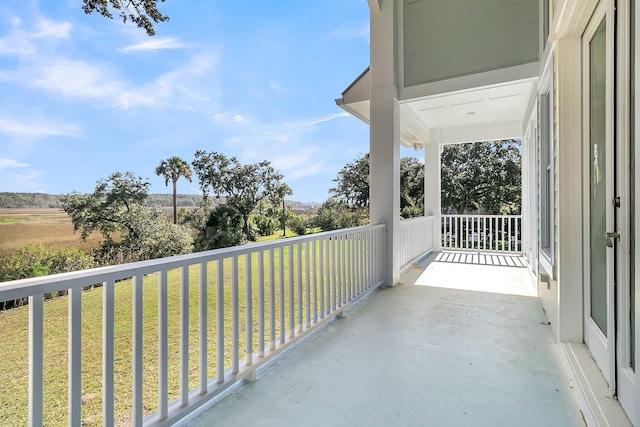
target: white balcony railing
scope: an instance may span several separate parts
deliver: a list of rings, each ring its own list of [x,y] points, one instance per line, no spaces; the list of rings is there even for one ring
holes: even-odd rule
[[[400,221],[400,241],[399,250],[395,253],[398,257],[397,264],[404,267],[418,257],[425,254],[434,249],[434,216],[423,216]]]
[[[28,298],[29,341],[28,346],[28,410],[29,425],[43,425],[47,408],[44,403],[43,383],[44,367],[61,361],[47,360],[50,343],[45,341],[45,294],[68,290],[68,322],[68,374],[61,381],[68,381],[68,425],[83,425],[82,388],[87,372],[83,368],[83,338],[91,327],[102,328],[102,367],[96,384],[101,384],[102,425],[109,426],[124,419],[128,425],[168,425],[185,416],[241,378],[253,379],[257,367],[295,341],[343,310],[352,302],[381,283],[384,273],[385,225],[375,225],[186,255],[10,282],[0,284],[0,301]],[[82,312],[90,298],[82,288],[102,283],[101,313]],[[131,328],[126,334],[114,324],[126,311]],[[125,390],[117,389],[121,372],[125,372]],[[118,408],[123,396],[131,396],[130,401]],[[150,323],[154,332],[143,335]],[[94,322],[81,321],[87,314]],[[179,311],[179,317],[168,316]]]
[[[441,241],[443,249],[452,250],[470,250],[520,253],[522,251],[521,232],[521,215],[446,215],[442,214],[441,219]]]

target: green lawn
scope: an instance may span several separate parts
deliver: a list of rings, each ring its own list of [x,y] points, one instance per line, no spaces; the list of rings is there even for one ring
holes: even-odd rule
[[[0,395],[0,425],[25,425],[27,420],[28,384],[28,308],[23,307],[0,313],[0,329],[6,332],[0,352],[0,375],[4,379]],[[49,426],[67,424],[67,299],[63,297],[45,302],[45,391],[45,424]],[[82,333],[83,358],[82,363],[82,392],[88,402],[83,405],[83,425],[100,425],[101,416],[102,287],[83,292]],[[117,424],[127,425],[131,407],[132,283],[128,280],[116,283],[115,295],[116,301],[115,379]],[[157,410],[157,273],[144,278],[143,362],[144,368],[144,407],[147,414]],[[168,275],[169,308],[169,402],[177,398],[179,383],[179,328],[180,270],[171,270]],[[198,328],[199,271],[196,265],[190,268],[190,301],[189,326],[190,332],[189,383],[190,389],[197,387],[199,347]],[[216,359],[216,294],[215,289],[216,263],[211,261],[208,265],[208,352],[209,356],[208,377],[215,375]],[[231,262],[229,258],[224,262],[225,282],[225,366],[230,367],[231,347]],[[245,258],[239,259],[239,288],[241,357],[245,356],[245,291],[244,282]],[[254,253],[252,263],[253,312],[252,331],[255,351],[257,345],[258,263]],[[276,334],[280,333],[278,326],[280,317],[278,272],[280,267],[278,249],[275,254],[276,288],[274,295],[276,303]],[[285,280],[284,284],[285,304],[284,309],[286,326],[290,309],[288,302],[288,249],[284,248]],[[269,342],[269,286],[265,279],[266,298],[265,309],[266,341]],[[265,278],[269,259],[265,259]],[[297,324],[297,307],[293,306]],[[307,296],[303,285],[303,298]],[[293,260],[297,264],[297,253]]]

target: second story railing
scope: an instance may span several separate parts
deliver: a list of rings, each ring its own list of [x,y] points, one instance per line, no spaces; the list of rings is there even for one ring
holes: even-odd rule
[[[23,398],[24,418],[3,418],[6,424],[17,425],[45,425],[65,423],[76,426],[93,423],[109,426],[120,424],[139,426],[168,425],[182,418],[240,379],[254,379],[257,367],[335,315],[382,282],[385,250],[385,225],[375,225],[160,259],[10,282],[0,283],[0,301],[28,299],[28,305],[1,313],[6,321],[10,315],[14,325],[28,325],[28,340],[18,347],[0,348],[0,365],[10,359],[4,352],[10,351],[18,372],[28,372],[28,403],[26,384],[20,381],[5,382],[0,397],[14,400]],[[61,384],[64,391],[60,397],[44,390]],[[45,294],[68,293],[61,297],[45,302]],[[55,413],[63,413],[67,420],[55,418]],[[17,328],[4,334],[18,333]]]
[[[441,219],[441,240],[442,248],[448,250],[471,250],[495,252],[511,252],[518,253],[522,251],[521,232],[521,215],[448,215],[442,214]]]

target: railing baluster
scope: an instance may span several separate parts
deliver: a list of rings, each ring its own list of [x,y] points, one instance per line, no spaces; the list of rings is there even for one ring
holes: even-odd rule
[[[159,415],[161,420],[167,419],[168,413],[168,289],[167,270],[164,269],[159,272],[158,283],[158,399]]]
[[[265,353],[265,299],[264,266],[264,251],[259,251],[257,255],[258,257],[258,347],[259,357],[264,357]]]
[[[294,246],[292,243],[288,248],[288,256],[289,262],[288,266],[289,274],[289,338],[295,338],[295,321],[294,317],[295,313],[294,296],[294,273],[295,269],[294,262]]]
[[[328,278],[330,283],[328,283],[329,290],[330,294],[330,307],[329,312],[332,313],[336,309],[337,293],[335,277],[336,262],[335,261],[335,237],[330,237],[328,242],[329,256],[329,260],[328,265],[330,262],[329,274]]]
[[[224,258],[217,259],[216,277],[216,351],[216,367],[217,371],[216,375],[217,379],[216,380],[217,384],[222,384],[225,380],[224,339],[224,314],[225,309],[224,304],[224,288],[225,284],[224,271]]]
[[[279,296],[280,312],[279,316],[280,324],[280,343],[283,344],[285,343],[285,295],[284,272],[284,247],[280,247],[278,250],[279,258]]]
[[[269,306],[270,328],[270,350],[274,351],[276,347],[276,312],[275,301],[276,301],[275,288],[274,256],[273,249],[268,249],[269,259],[268,273],[269,279]]]
[[[306,293],[305,304],[305,312],[306,328],[310,328],[311,324],[311,285],[310,281],[311,273],[310,275],[311,266],[310,257],[311,247],[311,243],[312,242],[308,241],[305,246],[305,281]]]
[[[232,374],[234,375],[239,372],[239,352],[240,350],[239,337],[239,273],[238,256],[232,256],[232,272],[231,295],[232,315],[231,319],[232,325],[231,324],[232,336]]]
[[[184,406],[188,405],[189,384],[189,270],[188,266],[181,267],[180,284],[180,391],[180,405]]]
[[[208,323],[208,280],[207,263],[202,261],[199,265],[199,391],[201,395],[207,393],[208,373],[208,335],[207,331]]]
[[[102,425],[107,426],[114,425],[114,341],[115,333],[114,329],[115,313],[115,296],[114,291],[115,283],[112,279],[107,282],[103,283],[103,319],[102,330],[103,334],[102,345]]]
[[[44,370],[43,345],[44,313],[44,294],[34,295],[29,297],[28,317],[29,317],[29,369],[28,418],[29,426],[34,427],[43,426],[43,374]]]
[[[318,241],[319,249],[319,267],[320,273],[319,277],[320,283],[319,282],[320,298],[320,317],[322,320],[325,316],[325,312],[326,308],[325,303],[325,294],[326,296],[325,287],[325,271],[324,264],[325,253],[324,249],[325,245],[325,239],[323,238]]]
[[[297,245],[298,249],[297,254],[297,269],[298,273],[297,290],[297,294],[298,298],[297,302],[298,318],[298,332],[303,332],[303,327],[304,323],[303,316],[303,287],[302,252],[304,247],[302,242]]]
[[[341,238],[337,238],[337,280],[338,294],[337,307],[341,307],[343,304],[343,258],[342,260],[343,252],[343,241]]]
[[[133,307],[132,318],[132,337],[133,343],[132,366],[132,424],[138,427],[142,426],[143,418],[143,316],[143,275],[137,275],[133,278],[132,287],[132,303]]]
[[[312,261],[311,263],[313,271],[312,277],[313,285],[313,322],[317,324],[318,318],[318,286],[317,282],[318,278],[317,271],[317,247],[316,249],[317,241],[313,240],[309,242],[312,246],[312,251],[311,257]]]
[[[264,289],[264,251],[260,251],[258,254],[258,354],[260,357],[264,357],[264,348],[265,346],[264,341],[265,337],[264,318],[264,300],[266,296]]]
[[[348,237],[349,257],[347,265],[349,269],[349,296],[348,300],[351,301],[354,299],[355,295],[356,278],[357,264],[355,260],[355,247],[356,237],[355,233],[350,233],[352,234]]]
[[[68,408],[69,426],[76,426],[81,425],[81,404],[82,388],[81,373],[82,347],[81,342],[82,320],[81,316],[82,306],[82,288],[76,287],[69,290],[68,303],[68,331],[69,335],[68,346]]]
[[[253,363],[253,326],[252,289],[252,253],[245,254],[245,330],[246,352],[246,365],[250,367]]]

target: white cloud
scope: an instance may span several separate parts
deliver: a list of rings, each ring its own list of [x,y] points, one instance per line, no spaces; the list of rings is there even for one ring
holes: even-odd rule
[[[124,109],[139,106],[165,107],[171,105],[177,108],[195,111],[194,103],[209,101],[207,90],[202,90],[204,83],[200,82],[202,77],[209,77],[218,58],[212,53],[202,53],[193,57],[190,62],[179,68],[161,75],[153,81],[144,85],[136,86],[114,77],[117,73],[108,66],[95,65],[82,61],[57,58],[38,59],[16,70],[0,70],[0,81],[15,81],[30,87],[74,98],[101,99],[111,106]],[[206,82],[211,86],[210,81]]]
[[[4,117],[0,115],[0,132],[7,135],[32,138],[41,138],[49,136],[77,136],[80,132],[76,126],[42,118],[32,118],[28,121],[23,121],[8,117]]]
[[[269,84],[270,88],[275,92],[281,94],[290,94],[294,92],[274,81],[271,81]]]
[[[126,47],[121,50],[125,52],[146,51],[154,51],[168,49],[183,49],[189,47],[189,45],[178,40],[178,39],[170,37],[159,37],[146,40]]]
[[[123,83],[112,79],[110,74],[105,67],[95,66],[82,61],[59,59],[51,59],[15,73],[16,79],[23,80],[31,87],[62,94],[69,97],[92,98],[102,98],[113,97],[122,91]]]
[[[254,162],[268,158],[276,168],[285,174],[286,180],[290,181],[309,176],[317,175],[326,171],[331,160],[331,156],[321,143],[313,142],[313,132],[318,125],[340,118],[349,116],[347,112],[342,112],[303,120],[278,123],[264,123],[257,121],[252,121],[242,114],[233,114],[221,112],[213,115],[213,120],[218,125],[231,128],[237,135],[224,141],[229,146],[234,147],[234,151],[240,150],[238,158],[245,162]]]
[[[29,165],[30,164],[20,162],[14,159],[0,157],[0,170],[4,169],[13,168],[19,168],[28,167]]]
[[[45,18],[41,18],[37,24],[38,31],[31,34],[32,38],[68,38],[72,27],[71,23],[67,22],[58,22],[50,20]]]
[[[199,84],[199,79],[204,76],[210,76],[217,61],[217,56],[208,52],[195,55],[189,63],[180,68],[161,75],[153,82],[140,87],[131,87],[116,96],[116,105],[121,108],[127,108],[138,105],[157,106],[175,105],[183,109],[195,110],[193,103],[210,101],[206,90],[201,90],[203,84]]]
[[[7,170],[3,171],[0,167],[0,191],[38,192],[46,192],[47,185],[43,182],[41,178],[43,174],[41,170],[33,170],[29,169],[22,173],[11,173]]]
[[[72,27],[71,23],[67,22],[58,22],[43,18],[39,19],[36,23],[36,30],[31,32],[22,29],[22,21],[19,17],[15,17],[11,20],[12,28],[5,36],[0,38],[0,55],[30,56],[38,53],[38,47],[36,41],[43,38],[45,42],[49,42],[53,39],[57,39],[68,38]]]

